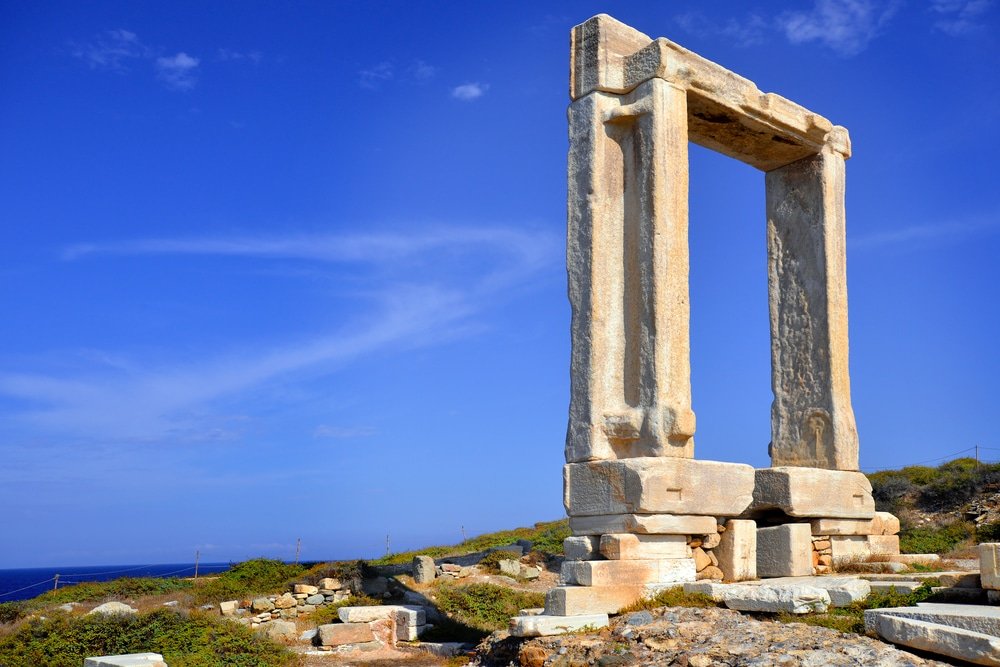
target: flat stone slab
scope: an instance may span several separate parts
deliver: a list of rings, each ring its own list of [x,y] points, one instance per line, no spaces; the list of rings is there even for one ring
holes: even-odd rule
[[[607,534],[600,537],[599,548],[601,555],[610,560],[636,560],[691,557],[692,551],[687,542],[687,536],[681,535],[642,535],[631,533]]]
[[[576,535],[598,535],[623,533],[682,535],[705,535],[717,532],[717,523],[715,517],[691,515],[651,514],[613,514],[595,516],[569,517],[570,530]]]
[[[392,619],[395,625],[397,639],[405,641],[414,641],[423,630],[426,623],[426,613],[423,607],[412,605],[382,605],[377,606],[343,607],[338,610],[338,616],[343,623],[368,623],[381,620]]]
[[[128,654],[108,656],[90,657],[86,658],[84,662],[84,667],[167,667],[162,655],[154,653],[141,653],[137,654]]]
[[[551,589],[547,592],[544,613],[551,616],[573,616],[599,614],[613,614],[645,597],[647,589],[643,586],[612,585],[614,586],[562,586]]]
[[[802,614],[813,612],[826,612],[831,603],[830,596],[826,590],[814,586],[796,585],[783,585],[773,586],[765,583],[757,585],[741,583],[726,585],[722,592],[722,602],[731,609],[741,611]]]
[[[993,590],[1000,589],[1000,544],[996,543],[981,543],[978,547],[979,552],[982,587]]]
[[[340,623],[320,625],[317,630],[319,644],[323,646],[339,646],[349,644],[367,643],[375,641],[375,636],[369,623],[365,622],[349,623]]]
[[[538,615],[517,616],[510,619],[510,635],[518,637],[531,637],[556,635],[588,629],[595,629],[607,627],[609,623],[609,614],[591,614],[587,615],[565,616]]]
[[[803,587],[813,588],[826,591],[831,607],[845,607],[868,596],[872,590],[871,583],[856,577],[843,577],[805,576],[803,577],[788,577],[742,582],[738,584],[731,584],[711,582],[696,582],[683,584],[684,591],[688,593],[698,593],[706,595],[717,601],[725,602],[727,591],[742,586],[752,586],[791,590]]]
[[[910,565],[915,564],[933,565],[939,563],[941,559],[940,555],[936,554],[894,554],[889,557],[894,562]]]
[[[637,457],[631,458],[568,464],[564,466],[564,504],[569,516],[586,516],[620,514],[662,514],[724,516],[739,516],[751,504],[755,479],[754,470],[750,465],[669,457]]]
[[[971,631],[1000,637],[1000,608],[986,605],[953,604],[943,603],[920,603],[914,607],[904,607],[868,610],[864,611],[866,627],[876,631],[875,622],[878,616],[893,616],[940,624]]]
[[[1000,639],[996,636],[902,616],[880,613],[889,610],[869,610],[865,612],[866,626],[884,639],[892,643],[981,665],[1000,666]],[[872,620],[869,624],[869,614]]]
[[[910,594],[919,588],[923,583],[919,581],[871,581],[869,582],[872,593],[887,594],[893,591],[900,594]]]
[[[871,484],[862,472],[796,467],[775,467],[756,470],[753,500],[748,510],[750,515],[756,515],[771,510],[780,510],[789,516],[805,518],[875,519],[875,508]]]
[[[567,561],[562,564],[561,576],[564,583],[585,586],[643,586],[649,584],[673,584],[694,581],[696,576],[694,558],[674,558],[672,559],[638,560]]]
[[[811,520],[812,534],[817,535],[839,536],[844,535],[894,535],[900,532],[900,523],[898,518],[887,512],[876,512],[873,519],[833,519],[825,518]]]
[[[748,585],[785,586],[807,586],[826,590],[829,596],[833,607],[846,607],[857,601],[867,598],[872,590],[871,583],[858,577],[842,576],[803,576],[801,577],[786,577],[766,579],[756,582],[743,582]]]

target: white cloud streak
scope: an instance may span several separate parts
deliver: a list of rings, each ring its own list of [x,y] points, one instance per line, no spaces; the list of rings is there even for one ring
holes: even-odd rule
[[[993,216],[962,221],[949,221],[916,225],[877,232],[857,237],[849,237],[849,244],[853,249],[862,250],[884,249],[890,247],[914,247],[929,243],[939,244],[957,242],[976,235],[995,232],[1000,229],[1000,216]]]
[[[368,304],[367,312],[344,322],[342,327],[267,348],[228,350],[205,358],[164,365],[121,360],[129,355],[111,352],[115,365],[100,364],[85,373],[0,372],[0,393],[28,406],[2,417],[27,425],[34,432],[125,441],[206,440],[230,437],[230,419],[219,412],[216,402],[238,398],[271,382],[322,377],[368,354],[437,344],[476,330],[476,315],[508,291],[523,284],[545,268],[559,265],[559,238],[508,227],[480,228],[439,228],[407,235],[398,233],[277,237],[243,237],[200,239],[156,239],[81,245],[66,249],[64,259],[78,261],[113,255],[201,255],[308,261],[333,264],[368,265],[374,275],[363,295]],[[468,276],[470,262],[474,263],[473,277]],[[333,431],[317,436],[339,437]]]
[[[817,41],[845,58],[862,52],[874,38],[878,36],[900,7],[898,0],[883,2],[876,0],[816,0],[811,11],[788,12],[778,17],[778,23],[791,43],[796,44]]]
[[[150,49],[139,41],[135,33],[124,29],[108,30],[87,43],[72,44],[72,55],[86,63],[92,69],[103,69],[122,72],[126,71],[128,61],[150,57],[151,53]]]
[[[932,0],[931,9],[941,17],[934,24],[935,28],[953,37],[962,37],[980,31],[985,27],[982,21],[983,15],[993,6],[993,0]]]
[[[701,37],[720,37],[740,47],[756,46],[765,43],[769,26],[767,21],[758,14],[750,14],[743,19],[730,18],[723,25],[718,25],[709,20],[705,15],[697,11],[691,11],[674,17],[675,22],[684,30],[689,33]]]
[[[471,82],[453,88],[451,92],[451,96],[456,99],[467,102],[475,100],[485,95],[489,88],[489,84],[477,82]]]
[[[157,58],[155,62],[158,76],[168,88],[178,91],[186,91],[192,89],[197,81],[196,71],[200,63],[199,59],[191,56],[182,51],[173,56]]]

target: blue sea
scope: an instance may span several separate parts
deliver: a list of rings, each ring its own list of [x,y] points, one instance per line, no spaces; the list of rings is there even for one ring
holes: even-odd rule
[[[83,582],[106,581],[124,577],[193,577],[195,572],[195,564],[174,564],[90,566],[80,567],[30,568],[0,570],[0,602],[28,599],[53,589],[57,584],[59,588]],[[198,576],[215,574],[229,569],[230,563],[198,563]]]

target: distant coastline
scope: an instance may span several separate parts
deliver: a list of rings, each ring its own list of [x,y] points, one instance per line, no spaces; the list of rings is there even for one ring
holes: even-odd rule
[[[0,603],[29,599],[54,588],[57,584],[59,588],[83,582],[107,581],[123,577],[193,577],[195,573],[195,563],[188,563],[59,567],[35,568],[0,569]],[[197,569],[199,577],[227,571],[231,564],[226,563],[199,563]]]

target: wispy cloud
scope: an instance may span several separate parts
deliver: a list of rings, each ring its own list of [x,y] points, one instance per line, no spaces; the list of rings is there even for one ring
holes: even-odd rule
[[[139,41],[138,36],[133,32],[122,29],[116,29],[107,31],[86,42],[71,44],[71,54],[86,63],[91,69],[104,69],[122,72],[126,71],[128,62],[138,59],[150,57],[152,53],[150,49]]]
[[[222,62],[249,62],[253,64],[259,64],[263,59],[262,53],[258,51],[250,51],[246,52],[223,48],[218,48],[216,54],[216,59]]]
[[[109,352],[113,365],[96,361],[84,371],[47,372],[0,372],[0,394],[16,400],[21,407],[0,417],[31,425],[32,431],[82,437],[137,441],[225,439],[239,433],[239,423],[233,424],[232,409],[221,410],[219,401],[233,402],[279,379],[284,383],[323,377],[364,356],[437,344],[477,331],[477,314],[548,267],[558,266],[560,240],[552,235],[510,227],[438,227],[408,234],[390,232],[358,235],[245,236],[228,238],[155,239],[77,245],[64,251],[66,261],[93,261],[112,255],[194,255],[242,257],[258,260],[299,260],[331,267],[349,262],[353,276],[369,269],[363,290],[353,284],[351,296],[362,307],[339,327],[267,346],[236,342],[232,349],[185,361],[160,363],[132,359],[124,352]],[[345,431],[328,430],[317,437],[348,437]]]
[[[417,60],[407,70],[412,79],[417,82],[425,82],[435,77],[438,72],[438,68],[421,60]]]
[[[721,37],[740,47],[756,46],[765,42],[769,25],[767,20],[758,14],[749,14],[744,19],[729,18],[724,24],[717,24],[708,19],[703,13],[696,11],[691,11],[674,17],[675,22],[684,30],[689,33],[701,37]]]
[[[471,82],[453,88],[451,92],[452,97],[462,101],[473,101],[485,95],[489,88],[489,84],[477,82]]]
[[[877,37],[899,8],[899,0],[816,0],[810,11],[785,12],[776,19],[789,41],[795,44],[817,41],[844,57],[854,56],[864,50],[873,39]]]
[[[155,63],[159,78],[164,82],[167,87],[173,90],[184,91],[192,89],[197,81],[196,71],[199,65],[200,60],[183,52],[180,52],[173,56],[157,58]]]
[[[414,84],[423,84],[433,79],[438,74],[439,68],[419,59],[406,66],[397,67],[393,61],[384,61],[372,66],[362,69],[358,73],[360,87],[371,90],[378,90],[393,81]]]
[[[852,248],[860,250],[880,249],[890,247],[913,248],[932,243],[937,244],[959,242],[973,236],[1000,231],[1000,215],[973,218],[968,220],[953,220],[902,227],[849,238],[849,244]]]
[[[935,28],[949,35],[957,37],[966,35],[981,31],[985,27],[982,21],[983,15],[993,6],[993,0],[931,0],[931,9],[940,17],[934,24]]]
[[[383,62],[368,68],[364,69],[359,72],[359,84],[361,87],[373,90],[377,89],[384,83],[394,78],[394,66],[389,62]]]
[[[323,425],[318,425],[313,432],[313,436],[317,438],[342,439],[351,439],[369,437],[376,435],[378,431],[374,427],[368,426],[358,426],[350,427]]]
[[[151,62],[157,77],[168,89],[175,91],[187,91],[192,89],[197,81],[197,70],[201,59],[182,51],[170,56],[157,55],[163,51],[144,44],[134,32],[122,29],[115,29],[101,34],[87,42],[71,44],[71,54],[85,63],[92,69],[102,69],[123,73],[129,71],[129,62]],[[220,49],[220,53],[225,52],[231,58],[236,56],[251,57]]]

